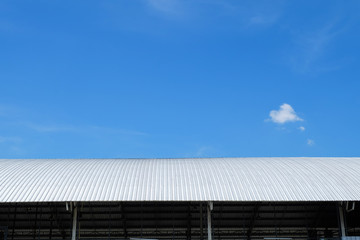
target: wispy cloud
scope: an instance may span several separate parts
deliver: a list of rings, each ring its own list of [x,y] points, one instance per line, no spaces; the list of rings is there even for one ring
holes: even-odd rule
[[[98,133],[100,132],[110,134],[130,135],[139,136],[143,136],[148,135],[144,132],[126,129],[116,128],[107,127],[92,125],[85,125],[83,126],[53,124],[42,124],[26,122],[23,122],[22,125],[32,130],[42,133],[47,133],[66,132],[89,133]]]
[[[127,129],[115,128],[99,126],[89,125],[91,126],[85,126],[76,128],[80,131],[97,131],[107,133],[119,134],[124,135],[143,136],[147,136],[148,134],[144,132],[140,131],[133,130]]]
[[[86,124],[80,125],[61,123],[54,121],[41,122],[34,120],[24,120],[29,119],[28,115],[37,115],[21,108],[5,105],[0,104],[0,117],[2,117],[0,120],[4,120],[3,122],[10,126],[19,128],[19,127],[40,133],[46,134],[63,132],[84,133],[90,133],[92,132],[97,133],[116,134],[123,135],[144,136],[148,134],[144,132],[123,128],[113,127],[105,127],[96,125]],[[10,141],[11,137],[6,140]],[[3,136],[3,142],[5,139]],[[0,139],[1,142],[1,136]],[[15,138],[12,139],[15,140]]]
[[[195,155],[197,156],[195,157],[203,157],[210,149],[211,151],[211,147],[205,146],[203,146],[199,148],[198,149]]]
[[[248,20],[249,25],[271,25],[275,23],[279,17],[278,15],[274,14],[273,15],[269,14],[268,14],[259,13],[249,18],[249,22]]]
[[[179,155],[180,157],[191,158],[201,158],[215,156],[217,153],[217,149],[212,146],[203,144],[205,145],[196,144],[196,146],[192,146],[191,149],[187,149],[190,150]]]
[[[203,1],[207,4],[211,4],[215,6],[217,10],[223,14],[234,17],[235,18],[240,19],[243,25],[248,27],[250,26],[263,25],[272,25],[278,21],[281,16],[283,11],[284,5],[281,1],[273,1],[271,2],[265,1],[248,2],[242,1],[210,0],[208,1]]]
[[[304,120],[299,117],[298,117],[292,106],[286,103],[285,103],[280,106],[279,110],[274,110],[270,111],[269,116],[270,116],[270,120],[275,123],[282,124],[289,122],[303,121]]]
[[[305,131],[307,129],[303,126],[300,126],[298,129],[301,131]]]
[[[19,109],[15,107],[10,105],[0,104],[0,117],[14,117],[18,116]]]
[[[21,124],[26,127],[35,131],[40,132],[45,132],[43,133],[50,132],[57,132],[72,131],[76,131],[76,128],[72,126],[61,125],[51,124],[41,124],[29,122],[23,122],[19,124]]]
[[[177,0],[147,0],[147,3],[150,8],[154,10],[163,14],[170,15],[174,16],[179,15],[182,13],[183,5],[181,1]]]
[[[281,15],[283,7],[280,1],[272,1],[270,5],[267,1],[257,1],[256,4],[249,2],[238,2],[222,0],[209,0],[205,1],[201,0],[188,1],[174,0],[146,0],[147,5],[150,10],[156,13],[169,17],[182,18],[187,17],[185,18],[191,17],[193,21],[210,23],[208,22],[218,18],[232,18],[234,22],[237,22],[237,28],[240,26],[243,30],[247,30],[249,28],[259,26],[270,26],[277,22]]]
[[[17,143],[22,141],[22,139],[18,137],[10,137],[0,136],[0,143],[7,143],[5,142]]]
[[[325,71],[334,70],[338,69],[341,65],[332,63],[328,59],[324,59],[324,57],[331,42],[335,41],[337,36],[344,32],[345,28],[340,28],[337,24],[331,23],[311,32],[299,33],[294,34],[295,44],[295,50],[293,51],[289,61],[295,71],[302,73],[307,73],[315,71]]]
[[[11,33],[12,32],[16,32],[20,31],[18,27],[13,23],[8,21],[0,20],[0,32],[7,32]]]
[[[93,146],[94,142],[114,147],[117,152],[119,148],[125,148],[123,144],[138,143],[147,138],[148,134],[144,132],[125,128],[121,128],[121,126],[102,126],[93,124],[90,122],[80,123],[62,122],[61,119],[53,119],[48,115],[41,114],[34,111],[13,106],[5,106],[0,104],[0,151],[3,156],[8,156],[17,157],[24,156],[38,150],[38,154],[42,154],[41,146],[54,147],[55,142],[61,142],[62,147],[71,149],[74,144]],[[65,142],[64,139],[72,139]]]
[[[308,146],[312,146],[315,145],[315,141],[311,139],[307,139],[307,144]]]

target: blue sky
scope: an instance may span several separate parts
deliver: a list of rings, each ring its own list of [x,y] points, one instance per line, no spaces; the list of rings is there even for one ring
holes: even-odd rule
[[[0,158],[129,158],[299,156],[360,156],[360,65],[360,5],[359,1],[252,1],[201,0],[61,1],[5,1],[0,2]]]

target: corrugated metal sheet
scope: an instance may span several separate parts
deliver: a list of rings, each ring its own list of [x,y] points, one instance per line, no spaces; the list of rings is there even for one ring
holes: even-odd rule
[[[212,158],[208,159],[32,159],[4,159],[0,160],[0,202],[102,201],[271,201],[345,201],[360,200],[360,158]]]

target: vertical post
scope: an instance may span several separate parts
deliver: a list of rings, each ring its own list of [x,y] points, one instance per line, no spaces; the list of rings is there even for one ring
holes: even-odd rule
[[[53,222],[53,213],[51,213],[50,227],[49,234],[49,240],[52,240],[52,236]]]
[[[36,239],[37,225],[38,211],[38,204],[36,204],[35,216],[34,227],[33,234],[33,238],[34,240]]]
[[[208,232],[208,240],[212,240],[212,235],[211,220],[211,212],[213,208],[213,202],[208,202],[207,209],[207,216]]]
[[[8,227],[6,226],[0,226],[0,230],[4,231],[3,232],[3,239],[6,240],[7,240],[8,231]],[[0,234],[1,236],[1,231]]]
[[[119,205],[121,212],[121,216],[123,231],[125,240],[126,239],[128,238],[127,229],[126,222],[127,224],[126,219],[125,205],[124,203],[120,203],[120,207]]]
[[[7,240],[8,230],[7,226],[5,230],[4,228],[4,240]]]
[[[71,204],[75,205],[73,207],[73,218],[72,233],[72,240],[76,240],[77,224],[77,207],[75,202]]]
[[[344,210],[342,204],[342,202],[339,202],[338,205],[338,213],[339,219],[340,231],[340,235],[341,237],[345,237],[346,235],[346,230],[345,221]]]
[[[14,215],[13,222],[12,231],[11,240],[14,240],[15,231],[16,217],[17,208],[17,204],[15,203]]]
[[[191,240],[191,208],[190,203],[188,203],[188,207],[187,212],[188,210],[187,223],[187,230],[186,234],[187,236],[187,240]]]

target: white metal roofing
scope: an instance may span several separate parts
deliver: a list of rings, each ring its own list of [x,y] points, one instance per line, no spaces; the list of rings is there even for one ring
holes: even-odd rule
[[[209,158],[205,159],[0,159],[0,202],[42,202],[83,201],[341,201],[360,200],[360,158]]]

